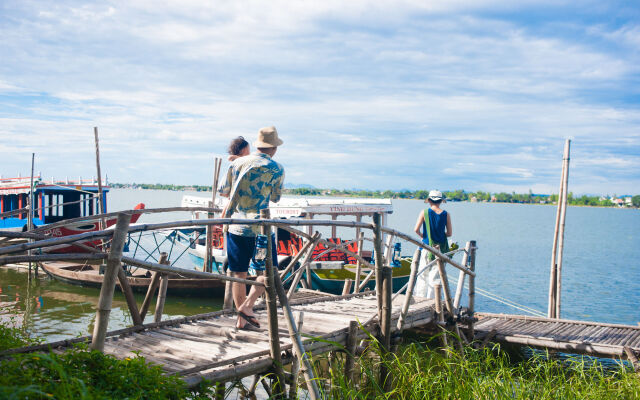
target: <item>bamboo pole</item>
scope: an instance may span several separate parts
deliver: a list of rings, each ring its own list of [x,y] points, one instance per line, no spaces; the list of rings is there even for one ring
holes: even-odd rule
[[[160,272],[154,271],[146,294],[140,309],[140,315],[143,322],[148,310],[155,291],[158,288],[160,279]],[[159,260],[159,264],[168,264],[168,255],[166,252],[162,252]]]
[[[356,257],[357,262],[356,263],[356,268],[354,288],[354,293],[359,292],[360,288],[360,278],[362,267],[362,263],[360,259],[362,258],[362,249],[363,243],[364,233],[359,231],[359,228],[357,228],[358,245],[358,249],[357,253],[358,257]],[[362,217],[359,214],[358,217]]]
[[[374,213],[373,218],[373,234],[374,244],[375,266],[376,290],[377,300],[378,320],[382,322],[382,286],[383,280],[382,276],[383,260],[382,247],[381,218],[381,213]]]
[[[441,298],[442,294],[442,288],[441,284],[436,283],[434,286],[435,303],[435,307],[439,324],[442,327],[445,323],[444,315]],[[444,348],[448,347],[447,332],[443,327],[442,336],[442,341]]]
[[[92,350],[103,351],[115,287],[117,274],[117,270],[121,268],[121,261],[122,253],[127,235],[127,229],[131,219],[131,215],[123,213],[118,216],[116,225],[113,234],[113,238],[109,255],[107,259],[107,265],[104,276],[97,307],[96,320],[91,345]]]
[[[382,269],[382,306],[381,315],[382,317],[380,325],[381,329],[382,356],[384,357],[380,370],[380,381],[386,393],[391,390],[392,378],[391,372],[388,368],[387,363],[389,360],[389,353],[391,349],[391,338],[392,294],[392,268],[388,266],[384,266]]]
[[[454,310],[449,286],[448,279],[444,265],[444,264],[441,258],[437,258],[437,265],[442,284],[443,291],[444,295],[445,304],[448,312],[454,315]]]
[[[640,363],[633,349],[627,346],[624,346],[623,349],[625,353],[635,372],[639,372],[640,374]]]
[[[313,251],[320,237],[320,233],[316,231],[309,243],[309,245],[307,248],[307,252],[303,262],[300,268],[296,271],[290,287],[288,294],[288,298],[291,298],[296,289],[297,286],[301,279],[303,272],[310,273],[309,264],[313,255]]]
[[[454,301],[453,304],[453,308],[457,310],[460,305],[460,302],[464,286],[464,282],[467,275],[462,271],[460,271],[459,274]],[[469,253],[471,245],[470,242],[467,242],[465,248],[461,264],[464,266],[468,266]]]
[[[204,263],[203,267],[203,271],[208,272],[212,272],[212,251],[213,229],[213,225],[206,225],[206,250]],[[212,188],[212,199],[210,205],[211,208],[215,207],[216,191],[218,184],[219,175],[220,171],[220,167],[221,159],[217,157],[214,160],[214,168]],[[209,212],[208,217],[209,219],[213,218],[213,214]]]
[[[567,196],[568,170],[569,160],[570,140],[566,139],[563,155],[562,170],[558,198],[557,210],[555,223],[550,272],[549,297],[548,314],[548,318],[560,318],[557,312],[558,304],[558,265],[560,256],[558,254],[559,243],[563,240],[564,227],[563,214],[563,209],[565,206],[565,199]],[[562,230],[562,240],[560,237]]]
[[[160,322],[162,319],[162,315],[164,308],[167,293],[168,285],[168,275],[163,273],[162,273],[160,277],[160,286],[158,292],[156,304],[156,308],[154,314],[154,322]]]
[[[35,153],[32,153],[31,171],[30,188],[28,200],[28,225],[27,229],[30,233],[33,229],[33,209],[34,207],[33,202],[35,194],[34,193],[34,165]],[[31,277],[32,263],[30,260],[29,265],[29,278]],[[36,262],[35,272],[35,276],[38,276],[38,265]],[[27,255],[31,256],[33,251],[29,250]],[[29,239],[29,242],[32,243],[34,239]]]
[[[353,280],[348,278],[349,279],[345,279],[343,288],[342,295],[350,294],[348,293],[351,291],[351,287],[353,283]]]
[[[97,181],[98,187],[98,208],[101,215],[105,213],[104,200],[101,173],[100,158],[99,147],[99,143],[98,128],[94,126],[94,132],[96,155]],[[106,227],[106,222],[104,218],[100,218],[100,230],[105,229]],[[104,240],[102,244],[104,247]]]
[[[272,257],[271,234],[271,227],[268,225],[262,225],[261,230],[262,234],[267,237],[267,249],[265,263],[265,286],[266,302],[268,318],[268,325],[270,349],[270,355],[273,362],[273,366],[275,374],[275,378],[272,390],[273,394],[277,397],[283,397],[285,393],[285,382],[280,349],[280,345],[278,325],[278,316],[276,300],[276,295],[275,272]],[[263,209],[260,213],[261,219],[269,219],[269,209]],[[288,300],[283,295],[285,303]]]
[[[393,242],[394,236],[390,234],[387,238],[385,250],[385,254],[384,261],[385,265],[390,265],[391,263],[391,259],[393,247]]]
[[[564,236],[566,216],[568,193],[569,164],[570,156],[570,141],[568,138],[565,143],[565,147],[563,159],[563,163],[565,167],[564,179],[563,183],[564,187],[563,196],[562,207],[560,219],[560,229],[558,235],[558,249],[557,264],[556,283],[555,288],[556,292],[555,307],[556,307],[555,314],[555,318],[561,318],[562,276],[562,267],[564,243]]]
[[[346,347],[346,356],[344,369],[344,373],[346,382],[353,382],[353,373],[355,362],[355,356],[357,343],[357,339],[359,326],[357,321],[350,321],[349,326]]]
[[[477,248],[475,240],[470,241],[469,256],[469,269],[475,273],[469,276],[469,287],[468,292],[469,300],[468,309],[470,317],[468,323],[468,339],[473,342],[475,335],[474,331],[475,305],[475,274],[476,254]]]
[[[134,325],[143,325],[141,315],[138,310],[136,301],[131,287],[125,273],[124,269],[120,267],[117,274],[120,285],[121,288],[126,300],[132,319]]]
[[[280,272],[281,279],[285,277],[285,275],[291,271],[292,274],[295,273],[295,265],[306,252],[313,243],[315,238],[320,238],[320,235],[317,231],[314,236],[304,244],[302,248],[292,259],[284,270]]]
[[[207,279],[216,279],[225,281],[229,281],[258,286],[265,286],[261,283],[253,280],[245,279],[218,274],[202,272],[203,271],[189,270],[145,261],[123,256],[122,261],[129,265],[137,266],[149,270],[169,274],[178,274],[178,276]]]
[[[234,284],[230,281],[226,281],[225,286],[224,298],[223,305],[223,309],[232,311],[234,307],[233,294],[232,285]],[[226,275],[227,277],[231,277],[232,275],[232,271],[227,267]]]
[[[321,397],[315,379],[311,362],[304,348],[300,334],[300,328],[296,329],[296,324],[293,316],[293,312],[281,281],[279,275],[275,274],[274,279],[275,287],[283,312],[292,344],[296,357],[300,360],[303,373],[309,394],[312,400],[320,399]],[[299,324],[301,324],[302,318],[302,313],[300,313]]]
[[[406,316],[412,299],[415,286],[421,253],[421,249],[417,248],[414,253],[412,261],[411,270],[408,286],[407,290],[405,294],[405,298],[397,324],[398,331],[402,332]]]
[[[289,399],[293,400],[297,400],[298,383],[298,379],[300,368],[301,358],[296,356],[293,359],[291,366],[291,375],[292,379],[290,384],[289,393]],[[298,314],[297,327],[297,332],[301,332],[302,330],[304,316],[304,312],[300,311]]]

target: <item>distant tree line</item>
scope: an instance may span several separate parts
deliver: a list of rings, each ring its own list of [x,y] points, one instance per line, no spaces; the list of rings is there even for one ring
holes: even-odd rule
[[[448,201],[470,201],[510,203],[539,204],[549,204],[556,203],[558,199],[558,194],[547,195],[541,194],[533,194],[531,190],[526,194],[499,192],[501,193],[494,193],[481,191],[473,192],[468,192],[461,189],[452,191],[444,191],[443,193]],[[291,195],[311,195],[322,196],[384,198],[419,199],[427,199],[429,191],[425,190],[408,191],[410,190],[396,191],[387,190],[383,191],[353,190],[321,189],[312,188],[298,188],[294,189],[285,189],[284,192]],[[609,199],[609,196],[604,197],[598,196],[575,196],[570,192],[567,197],[569,205],[600,206],[608,207],[617,205]],[[634,207],[640,207],[640,195],[632,196],[632,203]]]

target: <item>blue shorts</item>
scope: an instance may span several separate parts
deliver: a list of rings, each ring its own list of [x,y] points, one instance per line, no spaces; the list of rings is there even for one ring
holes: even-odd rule
[[[228,268],[233,272],[247,272],[249,267],[250,262],[255,252],[255,236],[241,236],[228,233],[227,236],[227,246]],[[275,240],[275,235],[271,235],[272,249],[272,256],[273,264],[276,268],[278,267],[277,254]]]

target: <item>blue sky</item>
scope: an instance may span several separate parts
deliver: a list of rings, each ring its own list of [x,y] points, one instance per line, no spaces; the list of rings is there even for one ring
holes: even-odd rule
[[[36,152],[36,171],[59,178],[95,175],[93,126],[100,127],[102,170],[115,182],[210,184],[215,155],[223,155],[229,140],[242,134],[252,142],[260,126],[275,125],[285,143],[275,157],[285,166],[287,183],[337,188],[390,189],[455,189],[551,193],[558,189],[564,139],[572,139],[570,189],[575,193],[606,194],[640,194],[640,5],[634,1],[346,1],[106,1],[90,3],[75,1],[4,1],[0,1],[0,172],[4,177],[29,173],[31,152]]]

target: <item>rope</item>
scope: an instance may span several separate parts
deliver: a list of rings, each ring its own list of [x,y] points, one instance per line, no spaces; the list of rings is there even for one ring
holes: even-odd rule
[[[476,287],[475,289],[477,293],[485,297],[514,308],[519,310],[533,315],[542,317],[546,317],[546,313],[535,309],[528,306],[517,303],[511,300],[507,299],[483,289]],[[457,281],[454,283],[458,284],[459,282],[457,278],[453,278]],[[465,284],[465,289],[469,290],[468,289],[468,284]]]

